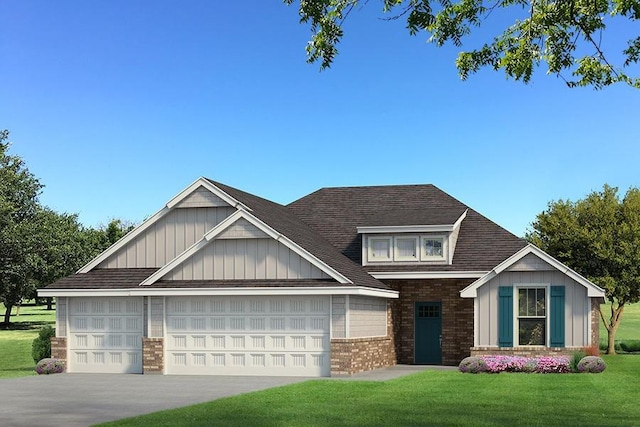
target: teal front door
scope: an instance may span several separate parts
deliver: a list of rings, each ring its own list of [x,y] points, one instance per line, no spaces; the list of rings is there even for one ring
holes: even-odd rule
[[[414,341],[415,349],[414,364],[442,364],[442,331],[441,302],[415,302],[415,337]]]

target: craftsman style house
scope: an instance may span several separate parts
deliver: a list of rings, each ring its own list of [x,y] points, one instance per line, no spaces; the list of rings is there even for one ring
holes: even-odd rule
[[[605,292],[575,272],[432,185],[325,188],[284,206],[202,177],[169,201],[163,208],[71,276],[40,290],[38,295],[56,297],[56,336],[52,341],[53,356],[67,360],[69,372],[107,372],[185,374],[323,376],[352,373],[397,364],[455,364],[470,354],[538,354],[563,353],[598,342],[598,306]]]

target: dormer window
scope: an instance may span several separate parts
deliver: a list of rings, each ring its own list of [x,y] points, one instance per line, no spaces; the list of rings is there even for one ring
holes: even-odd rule
[[[444,237],[432,237],[422,237],[422,255],[423,259],[427,260],[436,259],[440,259],[444,258]]]
[[[369,260],[374,262],[387,261],[392,261],[392,244],[391,246],[392,239],[389,237],[377,237],[375,238],[370,238],[369,243]]]
[[[395,255],[394,259],[397,261],[417,261],[419,252],[418,251],[418,239],[415,237],[395,237]]]

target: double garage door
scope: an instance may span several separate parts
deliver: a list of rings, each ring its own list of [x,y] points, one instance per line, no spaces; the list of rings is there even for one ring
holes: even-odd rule
[[[330,338],[329,334],[330,300],[328,296],[229,297],[165,297],[165,330],[165,373],[173,374],[301,376],[328,376],[330,372]],[[141,297],[69,298],[69,372],[142,373],[143,301]]]
[[[290,296],[286,297],[172,297],[166,299],[166,317],[165,360],[166,372],[172,374],[262,375],[283,376],[328,376],[330,372],[329,341],[329,296],[310,297]]]

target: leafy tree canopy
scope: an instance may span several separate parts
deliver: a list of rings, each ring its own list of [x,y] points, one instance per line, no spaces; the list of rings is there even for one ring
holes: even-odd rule
[[[525,238],[606,290],[606,299],[611,302],[611,313],[607,317],[601,310],[601,316],[609,335],[609,353],[614,353],[615,334],[619,325],[625,305],[640,302],[640,189],[630,188],[622,199],[618,195],[618,189],[605,185],[602,191],[589,194],[586,198],[576,202],[559,200],[549,203],[547,210],[538,215],[532,225],[532,229]]]
[[[598,89],[620,82],[640,89],[640,78],[629,75],[630,66],[637,64],[640,57],[640,37],[635,34],[624,44],[614,47],[604,44],[608,30],[624,21],[636,21],[640,19],[640,0],[496,0],[488,2],[480,0],[380,0],[382,9],[392,19],[404,18],[411,36],[424,32],[430,34],[429,40],[439,46],[449,42],[461,47],[464,39],[472,33],[473,29],[497,20],[501,14],[514,23],[476,49],[460,52],[455,63],[462,80],[484,67],[504,71],[507,76],[527,83],[531,79],[534,69],[545,62],[549,73],[563,78],[569,87],[588,86]],[[322,69],[330,67],[338,51],[337,46],[344,34],[343,25],[349,14],[359,7],[369,6],[369,1],[347,0],[283,0],[287,4],[299,3],[300,22],[311,24],[312,37],[307,46],[308,63],[320,62]]]

